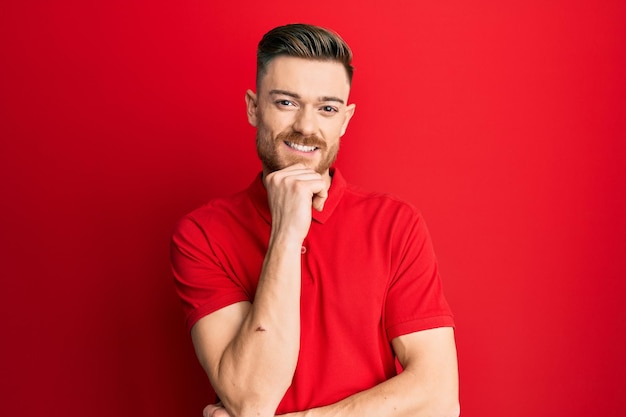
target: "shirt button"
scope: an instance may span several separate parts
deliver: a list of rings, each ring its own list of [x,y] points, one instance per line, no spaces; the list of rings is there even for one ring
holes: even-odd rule
[[[307,248],[304,246],[302,246],[301,249],[301,254],[305,254],[307,252]]]

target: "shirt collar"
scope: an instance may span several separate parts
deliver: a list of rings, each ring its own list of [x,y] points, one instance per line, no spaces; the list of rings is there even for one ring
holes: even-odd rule
[[[323,224],[328,220],[335,210],[339,203],[345,191],[347,184],[344,178],[337,168],[330,168],[330,174],[332,179],[328,194],[329,194],[324,206],[323,211],[319,212],[312,208],[312,217],[314,221]],[[260,173],[248,188],[247,192],[258,212],[267,223],[271,225],[271,215],[267,199],[267,192],[262,180],[262,173]]]

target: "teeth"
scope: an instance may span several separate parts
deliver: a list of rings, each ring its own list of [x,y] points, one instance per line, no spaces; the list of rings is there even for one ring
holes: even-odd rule
[[[316,147],[312,146],[306,146],[289,142],[285,142],[286,144],[292,148],[302,152],[312,152],[317,149]]]

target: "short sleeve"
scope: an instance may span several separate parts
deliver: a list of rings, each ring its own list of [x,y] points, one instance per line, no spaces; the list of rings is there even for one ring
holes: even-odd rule
[[[246,291],[227,274],[220,260],[212,246],[207,232],[191,215],[183,217],[178,223],[171,238],[171,262],[177,293],[182,302],[186,325],[189,331],[199,319],[211,313],[236,302],[250,300]]]
[[[454,322],[452,313],[444,295],[436,259],[428,231],[422,217],[414,210],[408,222],[408,227],[404,227],[396,252],[396,268],[389,286],[385,309],[385,325],[389,340],[408,333],[440,327],[454,327]]]

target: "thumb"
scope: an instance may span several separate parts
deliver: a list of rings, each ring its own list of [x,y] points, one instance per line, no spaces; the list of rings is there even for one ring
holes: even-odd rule
[[[326,201],[328,197],[328,190],[325,188],[319,192],[315,194],[314,194],[312,202],[313,208],[320,212],[323,211],[324,206]]]

